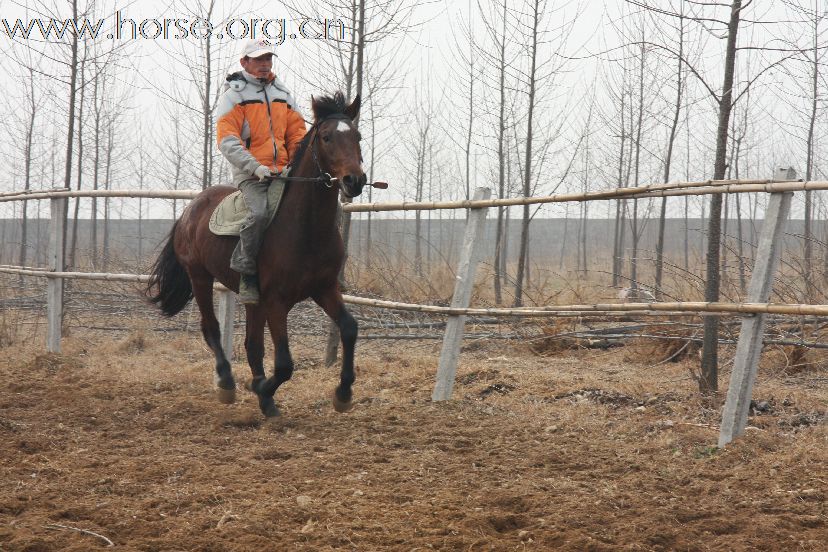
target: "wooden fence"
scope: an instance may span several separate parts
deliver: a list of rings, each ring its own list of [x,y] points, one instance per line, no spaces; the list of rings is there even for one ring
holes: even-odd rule
[[[360,203],[344,205],[344,210],[352,212],[453,209],[470,209],[451,306],[445,307],[394,302],[346,295],[345,301],[351,304],[397,310],[442,314],[448,317],[432,400],[450,400],[453,387],[465,320],[468,315],[523,317],[577,316],[584,313],[612,315],[623,314],[678,314],[695,313],[706,315],[742,314],[743,320],[719,436],[719,446],[724,446],[744,431],[761,348],[766,314],[809,315],[828,315],[828,305],[784,304],[767,304],[778,261],[782,230],[789,213],[793,191],[828,190],[827,181],[799,182],[791,169],[780,169],[775,180],[726,180],[659,184],[576,194],[557,194],[543,197],[490,199],[490,188],[478,188],[472,200],[440,202]],[[561,305],[521,308],[469,308],[472,287],[481,252],[479,236],[489,207],[550,203],[750,192],[770,193],[747,300],[743,303],[701,302],[665,302],[581,305]],[[51,205],[49,265],[47,269],[0,265],[0,273],[17,274],[47,278],[47,350],[60,352],[63,279],[84,279],[146,283],[149,277],[145,275],[67,272],[63,270],[63,221],[69,197],[130,197],[170,199],[192,199],[199,192],[186,190],[88,190],[74,191],[61,188],[49,191],[1,193],[0,202],[50,199]],[[222,343],[226,351],[232,351],[232,326],[235,314],[234,293],[217,284],[219,295],[219,320],[222,330]]]

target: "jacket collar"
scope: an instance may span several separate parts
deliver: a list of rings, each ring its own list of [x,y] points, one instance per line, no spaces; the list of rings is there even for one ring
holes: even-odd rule
[[[277,80],[275,76],[271,71],[268,75],[263,81],[244,70],[242,70],[241,73],[243,77],[248,83],[260,86],[264,84],[270,84]]]

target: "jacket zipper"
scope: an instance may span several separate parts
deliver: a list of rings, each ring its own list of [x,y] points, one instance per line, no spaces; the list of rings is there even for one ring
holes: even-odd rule
[[[276,166],[278,155],[277,147],[274,133],[272,123],[271,104],[268,95],[266,91],[267,83],[262,88],[267,106],[268,120],[269,131],[271,136],[272,141],[273,155],[273,165]]]

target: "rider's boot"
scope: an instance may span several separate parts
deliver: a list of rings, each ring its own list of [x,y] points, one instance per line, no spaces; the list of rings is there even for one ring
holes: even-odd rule
[[[240,278],[239,289],[239,296],[240,300],[243,304],[254,305],[258,304],[259,300],[259,284],[257,274],[242,274]]]

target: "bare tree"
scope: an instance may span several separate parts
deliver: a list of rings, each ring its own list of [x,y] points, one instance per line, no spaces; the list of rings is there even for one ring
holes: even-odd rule
[[[717,110],[717,126],[715,146],[715,156],[712,179],[724,179],[727,169],[727,154],[731,113],[734,105],[745,93],[754,81],[801,50],[786,48],[773,48],[757,46],[743,47],[753,50],[763,50],[779,54],[779,59],[766,65],[748,80],[742,90],[734,93],[734,80],[737,52],[737,37],[743,12],[753,4],[753,0],[733,0],[728,5],[700,3],[689,5],[692,9],[686,16],[677,12],[671,7],[650,4],[645,0],[625,0],[628,3],[671,18],[685,18],[703,27],[713,36],[725,40],[724,67],[720,92],[708,83],[701,71],[684,57],[684,64],[703,86],[714,100]],[[721,282],[720,262],[721,258],[722,218],[723,198],[719,195],[712,195],[709,204],[708,217],[705,300],[711,302],[719,301]],[[719,322],[717,317],[706,317],[704,321],[704,335],[699,388],[702,393],[715,393],[718,389],[718,334]],[[716,18],[716,10],[727,7],[730,11],[727,19]],[[751,20],[750,24],[758,24],[763,22]],[[661,44],[660,48],[671,49]]]
[[[530,60],[527,75],[527,114],[523,194],[527,197],[531,196],[532,167],[533,158],[532,151],[534,134],[533,127],[536,104],[536,88],[538,80],[538,53],[540,34],[541,15],[545,8],[545,1],[539,0],[532,0],[529,5],[531,24],[529,35],[528,55]],[[530,205],[524,205],[521,229],[520,248],[514,296],[514,306],[522,306],[525,266],[527,255],[530,214]]]
[[[23,189],[27,192],[31,190],[33,165],[37,160],[34,149],[35,145],[36,117],[42,106],[47,94],[37,95],[38,86],[31,58],[31,52],[25,51],[20,54],[26,58],[23,62],[18,64],[20,71],[18,82],[23,83],[23,98],[15,98],[14,103],[24,106],[23,110],[10,108],[9,112],[18,130],[22,135],[23,175]],[[22,219],[21,237],[19,247],[18,262],[19,266],[26,266],[28,250],[30,246],[28,236],[29,223],[28,216],[28,200],[21,201]]]
[[[183,118],[182,109],[178,104],[167,102],[164,107],[166,118],[174,123],[168,133],[154,138],[154,148],[158,153],[159,159],[163,160],[166,169],[164,172],[172,178],[166,185],[177,191],[186,180],[186,165],[193,155],[193,146],[187,139],[182,129]],[[173,220],[177,218],[178,206],[178,200],[174,199],[171,202],[171,211]]]
[[[179,107],[185,115],[181,119],[190,136],[196,136],[200,144],[200,159],[197,164],[198,170],[197,178],[203,190],[214,184],[214,169],[217,157],[215,139],[215,110],[222,91],[221,84],[226,76],[225,72],[239,57],[235,41],[223,41],[218,38],[218,34],[202,31],[197,35],[188,35],[173,41],[161,41],[157,43],[167,55],[159,65],[159,70],[167,71],[176,77],[170,80],[160,81],[141,74],[142,84],[152,88],[165,100]],[[216,28],[226,25],[231,19],[240,17],[242,13],[240,2],[220,5],[216,0],[201,2],[182,0],[172,2],[171,9],[178,13],[188,14],[199,20],[209,21]]]
[[[824,6],[820,8],[819,3],[811,0],[781,0],[794,15],[791,28],[797,37],[805,24],[808,28],[807,39],[809,43],[800,45],[792,40],[787,40],[788,48],[801,50],[793,59],[797,62],[782,67],[789,79],[789,85],[795,87],[795,92],[780,98],[787,103],[806,101],[808,106],[803,109],[797,105],[792,112],[805,114],[807,118],[804,129],[798,127],[793,132],[800,138],[800,132],[804,132],[805,181],[812,180],[815,174],[816,156],[816,124],[824,102],[822,91],[824,86],[822,70],[826,51],[824,22],[828,14]],[[813,219],[814,211],[812,191],[808,190],[805,193],[804,218],[803,254],[804,259],[805,301],[815,301],[816,291],[813,280]]]
[[[734,0],[730,6],[731,13],[727,26],[727,41],[722,91],[719,100],[719,111],[713,179],[718,180],[725,178],[728,129],[733,103],[733,85],[735,68],[737,36],[741,14],[743,9],[742,0]],[[708,229],[709,235],[707,257],[707,278],[705,290],[705,300],[711,302],[719,301],[720,271],[719,267],[721,226],[722,195],[712,195],[710,201]],[[704,322],[704,337],[699,388],[704,393],[715,393],[718,389],[718,333],[719,321],[718,317],[705,317]],[[753,1],[747,0],[747,6]]]
[[[94,69],[91,104],[92,112],[92,134],[93,148],[92,187],[94,191],[100,189],[102,183],[108,189],[112,189],[109,180],[111,176],[111,159],[116,137],[121,132],[115,132],[115,128],[129,107],[132,96],[132,86],[130,80],[121,76],[116,79],[116,73],[119,68],[119,58],[115,57],[105,63],[94,63]],[[91,200],[90,222],[91,226],[90,236],[91,260],[93,267],[98,267],[100,260],[98,245],[99,241],[98,223],[99,211],[99,200],[94,196]],[[103,202],[108,213],[109,198],[105,198]],[[119,80],[124,85],[119,88],[115,87]]]
[[[497,170],[497,197],[503,199],[507,195],[506,177],[509,154],[507,143],[507,102],[511,101],[507,94],[508,90],[507,77],[510,81],[516,76],[510,72],[515,60],[515,54],[507,51],[507,44],[513,42],[514,32],[508,23],[513,17],[505,0],[492,0],[484,7],[478,3],[478,9],[482,17],[491,48],[479,47],[479,54],[485,64],[494,74],[489,77],[492,81],[490,88],[495,88],[497,100],[495,108],[497,114],[495,124],[496,142]],[[507,209],[499,205],[497,212],[494,264],[494,292],[496,305],[502,304],[502,287],[505,276],[506,263],[505,222]],[[472,99],[469,97],[471,114]]]
[[[83,57],[79,68],[80,78],[80,91],[77,121],[77,155],[78,159],[76,173],[76,190],[80,191],[82,187],[84,162],[84,115],[85,99],[86,67],[88,52],[87,44],[83,43]],[[81,198],[77,197],[74,200],[74,211],[72,220],[71,245],[69,249],[69,258],[68,267],[72,268],[76,268],[76,258],[78,227],[78,221],[80,202]]]
[[[686,77],[686,71],[683,64],[684,50],[685,20],[683,16],[683,4],[679,16],[678,39],[678,54],[676,58],[677,67],[676,74],[676,97],[674,107],[674,112],[669,134],[664,162],[664,172],[663,181],[666,183],[670,181],[674,147],[678,130],[682,104],[684,101],[683,94]],[[661,202],[657,240],[656,256],[655,291],[659,300],[663,295],[662,286],[663,282],[664,244],[667,203],[666,195]]]
[[[10,50],[14,61],[38,77],[37,87],[42,88],[48,83],[57,83],[65,87],[65,93],[52,93],[52,98],[67,98],[64,123],[59,126],[65,130],[63,185],[67,188],[71,188],[75,157],[80,164],[83,160],[76,152],[76,137],[79,133],[77,115],[81,103],[78,99],[83,87],[94,81],[95,74],[89,79],[82,79],[80,75],[82,70],[79,58],[82,47],[87,53],[85,59],[87,63],[105,64],[115,53],[127,46],[128,42],[110,43],[91,49],[89,45],[94,42],[96,33],[100,28],[95,28],[94,23],[99,3],[92,0],[82,3],[77,0],[58,2],[54,0],[37,0],[17,5],[44,21],[66,21],[61,30],[51,25],[43,36],[37,37],[29,32],[23,37],[16,35],[12,37],[13,45]],[[64,241],[68,236],[68,211],[62,222],[64,229]],[[65,268],[65,258],[59,262]],[[77,174],[83,174],[80,166]],[[25,55],[15,55],[22,51]]]
[[[578,228],[577,251],[577,269],[585,277],[588,272],[587,252],[589,217],[589,202],[585,201],[579,204],[580,208],[580,223]],[[584,142],[582,167],[581,190],[585,194],[589,189],[591,172],[590,171],[592,163],[590,145],[590,136],[592,132],[592,123],[595,106],[594,89],[589,104],[584,131]]]

